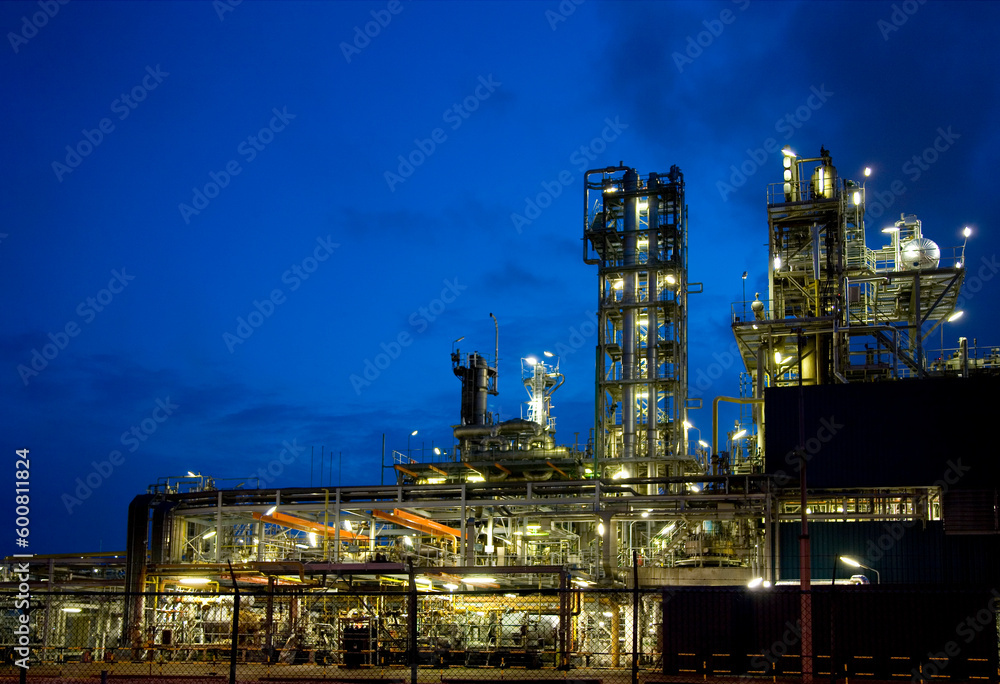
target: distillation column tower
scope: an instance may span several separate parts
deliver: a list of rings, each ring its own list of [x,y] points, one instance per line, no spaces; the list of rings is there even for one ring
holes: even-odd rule
[[[646,477],[684,475],[687,380],[687,233],[683,173],[674,165],[666,175],[651,173],[645,180],[632,168],[620,166],[588,171],[585,175],[584,263],[598,265],[598,340],[596,366],[595,439],[595,475],[607,477]]]

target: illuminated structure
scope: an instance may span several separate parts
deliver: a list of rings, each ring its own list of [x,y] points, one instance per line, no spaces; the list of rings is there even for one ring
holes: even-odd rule
[[[864,183],[840,180],[828,151],[802,160],[789,150],[783,155],[784,179],[768,189],[769,293],[735,308],[731,324],[747,370],[743,396],[730,399],[753,407],[752,420],[740,420],[721,449],[714,419],[711,440],[688,441],[687,297],[701,288],[687,281],[685,183],[679,168],[644,177],[625,165],[593,170],[585,174],[584,261],[598,267],[595,436],[584,448],[557,445],[551,397],[564,384],[557,356],[520,359],[521,380],[529,396],[523,417],[501,421],[489,410],[489,398],[498,394],[499,326],[492,356],[452,349],[451,360],[461,396],[451,453],[393,453],[393,483],[382,486],[227,490],[201,475],[162,479],[129,508],[127,558],[33,560],[33,572],[52,587],[124,589],[125,610],[98,615],[127,644],[138,644],[145,633],[174,628],[184,641],[220,639],[223,607],[202,610],[197,633],[178,617],[197,612],[188,604],[169,610],[149,606],[142,591],[172,591],[195,580],[213,585],[286,586],[320,594],[345,589],[398,590],[412,565],[422,591],[460,598],[461,589],[484,585],[503,590],[638,586],[763,584],[797,576],[797,523],[808,516],[839,554],[865,555],[866,544],[884,538],[883,525],[919,525],[907,541],[960,559],[973,552],[973,535],[991,533],[993,497],[959,491],[937,457],[946,450],[917,443],[900,446],[903,434],[886,430],[886,442],[856,431],[874,422],[866,412],[851,417],[804,408],[806,390],[868,392],[833,397],[870,412],[865,396],[909,418],[941,402],[939,388],[885,381],[948,375],[961,383],[1000,367],[1000,354],[970,356],[964,343],[954,357],[928,363],[925,342],[954,312],[964,273],[964,246],[945,255],[923,235],[921,222],[906,215],[885,231],[891,244],[870,250],[864,237]],[[601,598],[571,616],[581,630],[576,646],[617,667],[622,624]],[[491,628],[514,643],[513,628],[480,611],[474,597],[467,597],[434,637],[471,644]],[[358,615],[325,607],[300,615],[291,600],[281,630],[308,623],[317,639],[347,640]],[[536,617],[517,624],[551,646],[569,618],[568,605],[539,598]],[[881,573],[890,581],[927,581],[918,571],[932,564],[924,558]],[[403,601],[387,592],[370,617],[390,623],[399,616]],[[968,577],[941,564],[931,581],[968,581]],[[800,496],[798,476],[807,461],[817,484]],[[651,623],[643,625],[644,653],[657,649]],[[899,397],[907,392],[922,403],[908,410]],[[954,449],[963,455],[979,448],[972,440]],[[942,521],[965,536],[946,539]],[[279,633],[269,601],[269,635]],[[937,422],[950,427],[964,419],[950,415]],[[933,443],[923,425],[918,438]],[[989,420],[971,411],[972,422]]]
[[[598,265],[598,341],[596,377],[594,460],[599,473],[607,477],[623,471],[635,477],[679,476],[697,471],[687,454],[686,430],[682,427],[687,418],[687,224],[683,174],[675,165],[666,176],[654,173],[643,179],[634,169],[622,166],[588,171],[585,175],[584,263]]]

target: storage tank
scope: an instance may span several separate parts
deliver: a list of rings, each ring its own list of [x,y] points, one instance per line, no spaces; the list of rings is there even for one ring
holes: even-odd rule
[[[940,250],[936,243],[927,238],[920,237],[908,240],[901,245],[900,250],[902,267],[906,270],[912,270],[933,269],[937,268],[940,260]]]

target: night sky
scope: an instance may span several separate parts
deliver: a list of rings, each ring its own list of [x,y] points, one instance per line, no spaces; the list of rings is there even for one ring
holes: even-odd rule
[[[1000,149],[996,37],[1000,5],[987,2],[576,2],[96,3],[0,3],[4,153],[0,199],[2,445],[9,464],[0,509],[14,528],[15,449],[30,448],[30,548],[33,553],[123,550],[127,504],[160,477],[201,472],[225,484],[266,487],[379,484],[383,433],[387,451],[413,449],[415,458],[452,444],[450,426],[459,421],[459,384],[448,357],[452,347],[493,354],[495,313],[500,327],[500,395],[490,402],[502,420],[519,416],[526,394],[520,382],[520,357],[556,350],[568,380],[553,398],[559,443],[585,442],[593,425],[596,268],[582,263],[582,171],[623,162],[644,174],[680,166],[688,184],[690,281],[704,283],[704,293],[690,296],[690,380],[693,396],[738,395],[740,362],[732,356],[731,309],[744,295],[767,291],[766,187],[781,178],[780,146],[789,144],[803,157],[828,148],[842,177],[859,179],[868,165],[868,246],[882,246],[881,229],[906,212],[922,218],[925,235],[949,251],[971,225],[963,319],[946,329],[946,347],[963,334],[983,345],[1000,343],[994,312],[1000,289],[1000,200],[994,188]],[[690,415],[708,440],[710,407]],[[0,547],[16,553],[12,531]]]

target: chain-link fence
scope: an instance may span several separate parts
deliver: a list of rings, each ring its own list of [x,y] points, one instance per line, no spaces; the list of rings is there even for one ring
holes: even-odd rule
[[[810,593],[811,615],[802,621],[802,594],[795,588],[752,589],[737,587],[638,589],[495,589],[427,591],[405,582],[375,591],[267,586],[238,592],[181,590],[155,593],[32,592],[27,613],[13,594],[0,594],[0,678],[69,682],[126,681],[248,682],[313,681],[465,684],[557,680],[585,684],[628,684],[715,679],[802,678],[803,669],[820,679],[844,679],[998,681],[996,591],[984,590],[899,589],[871,586],[814,588]]]

